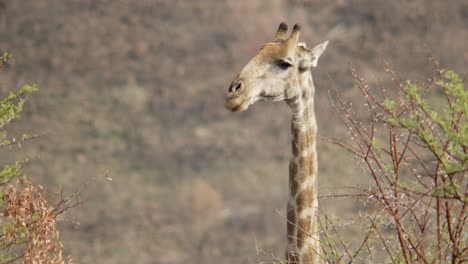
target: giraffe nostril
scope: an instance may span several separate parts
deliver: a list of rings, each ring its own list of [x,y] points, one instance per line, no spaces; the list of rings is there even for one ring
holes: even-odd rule
[[[233,82],[229,88],[228,91],[232,93],[236,93],[240,91],[241,90],[243,85],[242,86],[242,82]]]
[[[242,85],[240,84],[242,83],[238,83],[236,86],[234,91],[237,92],[240,90]]]

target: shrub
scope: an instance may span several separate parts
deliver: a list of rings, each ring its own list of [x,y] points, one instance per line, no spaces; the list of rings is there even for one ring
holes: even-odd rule
[[[71,207],[70,200],[60,197],[60,201],[54,206],[50,206],[46,198],[46,193],[40,185],[36,185],[26,176],[22,176],[22,168],[28,161],[26,160],[0,165],[0,210],[4,213],[0,217],[1,232],[0,237],[0,263],[10,263],[18,261],[25,263],[65,263],[62,254],[63,247],[59,240],[59,233],[56,222],[59,215]],[[20,119],[24,104],[29,95],[38,89],[34,86],[26,85],[16,92],[9,92],[0,102],[0,150],[12,152],[25,141],[37,137],[25,134],[20,138],[10,137],[7,132],[8,126],[14,121]],[[0,68],[6,64],[11,55],[5,53],[0,56]],[[68,263],[72,263],[72,258],[68,257]],[[15,178],[17,183],[12,183]]]
[[[365,120],[359,119],[355,113],[357,109],[333,87],[336,97],[336,108],[349,132],[349,140],[332,140],[337,144],[349,151],[360,160],[372,179],[371,187],[359,188],[359,193],[355,197],[364,201],[370,209],[363,217],[368,222],[364,240],[353,250],[338,235],[333,239],[326,235],[323,244],[326,260],[331,263],[340,262],[355,263],[374,263],[382,261],[382,254],[386,263],[461,263],[468,260],[468,232],[464,229],[467,221],[468,181],[466,174],[468,167],[468,93],[465,89],[464,82],[455,72],[442,69],[436,61],[432,60],[436,71],[426,84],[417,84],[411,81],[401,82],[388,64],[384,63],[385,71],[391,76],[395,89],[385,89],[381,83],[376,88],[372,88],[353,70],[354,80],[364,99],[369,118]],[[336,230],[331,220],[323,219],[324,229],[330,231]]]

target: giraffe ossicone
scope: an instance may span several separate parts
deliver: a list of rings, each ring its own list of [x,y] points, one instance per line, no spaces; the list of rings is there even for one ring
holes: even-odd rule
[[[288,26],[283,21],[278,28],[273,42],[266,43],[259,51],[243,68],[229,87],[226,96],[225,107],[232,111],[245,111],[250,105],[260,101],[285,101],[291,109],[292,113],[291,129],[292,139],[292,155],[289,167],[289,200],[287,204],[287,231],[288,243],[286,253],[287,263],[313,264],[321,262],[317,215],[318,210],[317,189],[317,163],[316,140],[317,128],[314,107],[314,97],[315,89],[310,69],[317,66],[318,60],[328,45],[328,40],[309,50],[304,42],[299,43],[300,25],[294,25],[291,34],[287,37]]]

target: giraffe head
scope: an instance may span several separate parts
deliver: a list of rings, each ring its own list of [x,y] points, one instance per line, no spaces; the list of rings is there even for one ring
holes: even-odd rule
[[[299,43],[300,25],[296,24],[293,29],[289,37],[286,36],[288,29],[287,24],[283,22],[278,27],[275,41],[265,44],[255,56],[244,67],[229,87],[226,97],[225,107],[232,111],[244,111],[252,104],[258,101],[276,101],[292,99],[300,94],[298,82],[302,74],[309,73],[310,67],[316,67],[319,58],[327,46],[328,41],[318,45],[312,49],[308,49],[304,43]]]

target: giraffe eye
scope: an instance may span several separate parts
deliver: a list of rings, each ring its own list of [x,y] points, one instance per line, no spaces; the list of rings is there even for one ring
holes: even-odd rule
[[[284,60],[280,60],[277,62],[277,66],[284,70],[285,70],[291,67],[293,65],[289,62]]]

